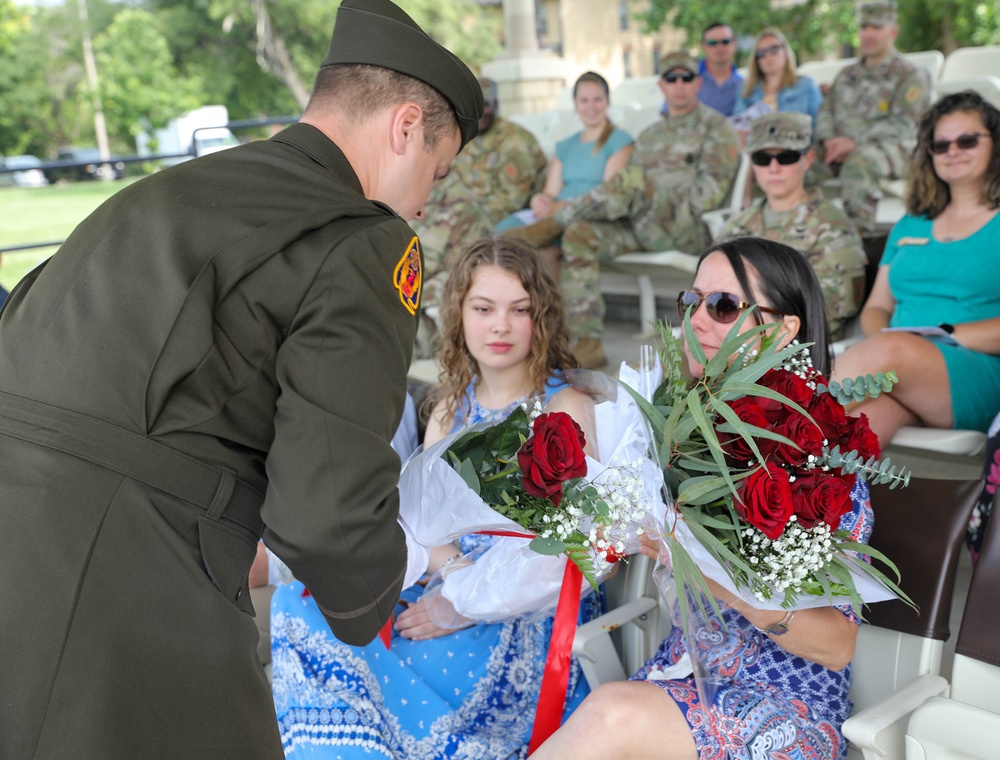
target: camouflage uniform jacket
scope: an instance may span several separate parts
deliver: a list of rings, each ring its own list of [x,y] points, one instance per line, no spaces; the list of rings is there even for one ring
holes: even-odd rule
[[[930,89],[929,78],[925,70],[912,64],[894,51],[880,64],[871,67],[858,62],[847,67],[837,76],[821,106],[816,119],[815,136],[817,142],[839,136],[851,137],[860,145],[872,144],[897,146],[907,154],[915,147],[918,122],[929,103]]]
[[[832,336],[836,339],[840,338],[845,321],[858,313],[864,296],[866,255],[860,237],[844,211],[823,196],[819,187],[808,190],[805,202],[786,214],[781,214],[780,223],[767,227],[764,220],[765,199],[756,200],[750,207],[727,221],[718,238],[718,243],[744,236],[761,237],[791,246],[803,253],[817,274],[823,293],[827,320]]]
[[[457,175],[464,185],[473,191],[489,212],[493,224],[497,223],[513,212],[526,208],[537,184],[542,184],[547,160],[536,138],[524,128],[497,116],[489,130],[471,141],[456,158],[450,171]]]
[[[628,220],[638,240],[648,250],[680,249],[696,252],[708,243],[707,230],[699,214],[718,207],[727,195],[738,164],[739,138],[727,120],[712,108],[698,103],[695,109],[687,114],[666,116],[643,131],[636,140],[628,166],[594,190],[573,200],[569,206],[555,216],[562,224],[574,219],[601,220]]]

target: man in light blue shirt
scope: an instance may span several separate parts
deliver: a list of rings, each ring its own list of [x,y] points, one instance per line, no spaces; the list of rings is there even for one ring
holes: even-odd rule
[[[731,115],[743,85],[743,79],[737,71],[734,60],[737,47],[735,34],[730,26],[721,22],[713,22],[703,31],[701,44],[703,53],[703,58],[700,64],[700,74],[703,81],[698,97],[701,102],[727,116]]]

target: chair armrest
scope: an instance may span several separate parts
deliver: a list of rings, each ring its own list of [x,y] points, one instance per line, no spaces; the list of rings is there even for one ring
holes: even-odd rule
[[[571,651],[579,660],[586,679],[592,689],[603,683],[627,678],[618,653],[609,637],[612,631],[652,610],[659,603],[653,598],[644,596],[628,602],[578,627]]]
[[[925,674],[885,698],[852,716],[843,724],[842,731],[847,739],[861,749],[866,760],[904,760],[905,754],[903,732],[899,722],[930,697],[947,694],[950,684],[941,676]]]

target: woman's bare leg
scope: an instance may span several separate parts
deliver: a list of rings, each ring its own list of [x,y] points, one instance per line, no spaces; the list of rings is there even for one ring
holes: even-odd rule
[[[676,702],[657,686],[643,681],[620,681],[603,684],[591,693],[561,728],[532,755],[532,760],[606,760],[610,758],[627,758],[631,760],[697,760],[697,751],[689,726]]]
[[[954,422],[948,374],[942,354],[933,343],[919,336],[906,333],[882,333],[865,339],[849,348],[835,360],[832,379],[842,382],[844,378],[895,370],[899,381],[890,394],[848,406],[850,412],[863,412],[868,416],[872,428],[885,447],[900,427],[911,423],[937,428],[951,428]]]

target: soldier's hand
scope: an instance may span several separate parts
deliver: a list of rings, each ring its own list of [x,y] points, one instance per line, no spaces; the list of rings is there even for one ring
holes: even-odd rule
[[[530,201],[530,208],[538,220],[548,218],[553,212],[553,208],[554,198],[543,193],[538,193],[533,196]]]
[[[842,163],[847,157],[856,147],[856,141],[849,137],[834,137],[824,141],[825,156],[824,161],[827,165],[835,163]]]

